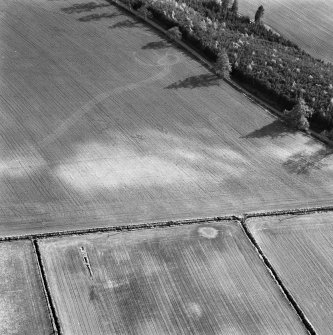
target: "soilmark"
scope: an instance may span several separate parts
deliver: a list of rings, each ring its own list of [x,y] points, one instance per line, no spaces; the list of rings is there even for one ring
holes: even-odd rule
[[[212,239],[216,238],[218,234],[218,230],[212,227],[202,227],[198,229],[199,234],[203,237],[210,239]]]
[[[193,318],[200,318],[202,315],[202,309],[199,304],[192,302],[190,303],[188,303],[186,307],[186,313],[188,317]]]
[[[91,267],[89,259],[87,252],[83,246],[79,248],[81,249],[80,250],[83,257],[83,261],[85,266],[86,266],[89,273],[91,277],[93,277],[93,273]]]
[[[167,76],[170,72],[172,65],[179,63],[179,56],[172,54],[166,53],[162,56],[159,56],[159,58],[155,64],[147,66],[159,67],[163,65],[163,70],[155,75],[141,81],[116,88],[110,91],[99,94],[89,101],[76,111],[67,119],[58,126],[53,133],[43,139],[38,143],[40,148],[44,148],[49,145],[55,141],[71,128],[81,118],[91,110],[98,104],[109,98],[115,94],[120,94],[128,90],[132,90],[157,80],[160,80]],[[172,56],[174,57],[171,61],[168,56]],[[146,66],[148,64],[142,63]],[[138,59],[134,56],[136,60]]]

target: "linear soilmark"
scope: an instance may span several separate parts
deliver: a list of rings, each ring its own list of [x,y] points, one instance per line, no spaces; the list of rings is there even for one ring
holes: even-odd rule
[[[42,282],[45,295],[47,302],[49,312],[52,323],[54,334],[61,335],[63,334],[61,330],[59,319],[57,315],[54,303],[51,294],[47,280],[45,272],[38,243],[36,239],[32,239],[34,240],[31,240],[37,257],[37,262]]]
[[[233,80],[229,78],[223,78],[223,80],[236,90],[242,93],[253,103],[257,105],[273,116],[282,121],[285,122],[285,115],[277,109],[264,101],[259,97],[256,96],[245,88],[244,88],[239,85]],[[123,10],[127,13],[144,22],[149,26],[154,28],[159,32],[163,34],[166,38],[170,37],[169,33],[161,26],[160,22],[156,23],[156,21],[148,18],[141,14],[136,10],[134,10],[126,5],[120,1],[116,0],[105,0],[108,2]],[[217,74],[214,68],[214,64],[205,57],[200,54],[185,42],[181,41],[182,40],[173,39],[173,43],[180,46],[184,49],[197,61],[201,64],[212,73]],[[333,147],[333,141],[327,137],[322,135],[311,129],[306,132],[299,130],[299,131],[308,136],[312,136],[312,138],[317,140],[322,143]]]
[[[84,246],[80,247],[80,251],[82,255],[84,264],[86,267],[89,273],[90,277],[93,277],[93,274],[89,258],[88,254],[84,247],[82,247]]]
[[[256,241],[254,237],[247,227],[246,222],[245,224],[246,218],[246,214],[240,222],[244,232],[256,250],[259,256],[264,263],[267,269],[291,305],[294,309],[304,325],[309,334],[313,335],[317,335],[316,331],[300,307],[296,301],[288,290],[284,285],[282,281],[272,265],[259,246]]]

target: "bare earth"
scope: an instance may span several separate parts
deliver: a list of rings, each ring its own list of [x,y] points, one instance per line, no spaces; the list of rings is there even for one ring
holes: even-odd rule
[[[33,250],[31,241],[20,241],[18,242],[2,242],[0,245],[0,293],[0,335],[32,335],[47,335],[52,333],[52,325],[49,317],[47,304],[44,295],[42,284],[37,265],[36,256]]]
[[[238,223],[230,221],[226,222],[184,226],[170,228],[107,234],[98,234],[76,237],[48,239],[40,242],[45,265],[46,273],[64,334],[81,335],[123,334],[144,335],[157,334],[161,335],[182,334],[186,335],[255,334],[295,335],[306,334],[300,320],[275,283]]]
[[[320,334],[332,334],[333,330],[333,256],[333,213],[316,213],[318,214],[295,216],[280,216],[276,217],[251,219],[247,220],[247,224],[249,228],[263,252],[268,258],[282,281],[296,301],[319,335]]]
[[[263,5],[265,10],[264,17],[265,22],[284,36],[298,44],[303,49],[315,57],[320,58],[326,61],[333,62],[333,1],[331,0],[239,0],[239,6],[240,12],[250,16],[253,20],[256,11],[259,6]]]
[[[245,212],[325,205],[331,204],[333,193],[333,158],[330,151],[313,139],[300,133],[294,133],[243,95],[217,79],[183,52],[169,45],[152,31],[103,1],[93,3],[83,2],[79,5],[74,1],[18,0],[20,1],[0,1],[0,235],[12,235],[197,217],[208,217]]]

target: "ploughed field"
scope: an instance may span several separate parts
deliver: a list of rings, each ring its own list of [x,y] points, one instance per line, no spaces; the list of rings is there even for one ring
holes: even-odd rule
[[[312,1],[306,0],[239,0],[239,9],[241,13],[248,15],[253,19],[258,6],[263,5],[265,10],[263,21],[285,37],[296,43],[303,49],[315,57],[328,61],[333,62],[333,15],[333,1],[329,0],[316,0]]]
[[[324,205],[330,204],[333,194],[333,169],[331,152],[312,138],[291,130],[224,82],[220,81],[189,56],[171,45],[156,33],[106,2],[73,1],[20,0],[0,2],[0,81],[0,236],[14,235],[167,220],[217,216],[236,213]]]
[[[38,335],[51,334],[53,329],[44,292],[36,257],[32,243],[29,241],[18,241],[14,242],[1,242],[0,247],[0,334],[4,335],[17,334],[34,334]]]
[[[333,306],[333,256],[333,213],[329,212],[297,216],[282,216],[250,219],[246,221],[248,227],[259,246],[268,259],[287,289],[310,322],[318,334],[333,334],[333,320],[332,316]]]
[[[39,242],[47,278],[58,316],[60,327],[64,334],[90,335],[109,334],[161,334],[212,334],[307,334],[306,330],[295,312],[272,278],[242,229],[239,223],[230,221],[225,222],[187,225],[169,228],[116,233],[105,233],[72,237],[44,239]]]

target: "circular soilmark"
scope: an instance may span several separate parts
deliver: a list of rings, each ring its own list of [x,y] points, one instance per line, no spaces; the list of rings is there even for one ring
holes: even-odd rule
[[[186,305],[186,313],[188,317],[193,318],[200,318],[202,314],[202,309],[199,304],[192,302],[191,302]]]
[[[180,59],[178,55],[174,54],[171,54],[167,53],[159,59],[158,58],[157,64],[162,66],[163,65],[169,65],[169,66],[177,64],[180,62]]]
[[[199,234],[203,237],[210,239],[212,239],[216,238],[218,234],[218,230],[212,227],[202,227],[198,229]]]
[[[133,56],[136,62],[144,66],[152,67],[156,67],[158,65],[155,63],[147,63],[136,56],[138,54],[135,52],[133,52]]]

